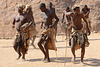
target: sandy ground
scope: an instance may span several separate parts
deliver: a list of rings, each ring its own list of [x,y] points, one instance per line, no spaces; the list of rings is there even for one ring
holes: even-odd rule
[[[56,42],[57,50],[57,54],[58,58],[56,60],[56,55],[55,51],[51,51],[50,49],[50,54],[51,62],[49,63],[44,63],[41,61],[43,57],[44,57],[42,53],[38,47],[37,45],[38,37],[35,41],[35,44],[37,48],[38,49],[32,49],[34,48],[30,45],[28,53],[26,56],[26,61],[22,61],[21,57],[20,60],[16,60],[16,59],[18,56],[16,52],[14,51],[13,46],[13,40],[0,40],[0,67],[82,67],[82,65],[80,63],[80,51],[82,50],[77,50],[76,52],[76,56],[77,56],[75,64],[74,65],[71,61],[72,57],[72,54],[69,46],[67,46],[67,59],[65,64],[65,55],[66,41],[62,41],[62,38],[65,39],[65,36],[61,37],[63,36],[57,36],[57,38],[58,42]],[[96,33],[96,34],[91,33],[93,34],[89,36],[90,46],[86,48],[86,54],[85,52],[84,63],[87,65],[83,67],[100,67],[100,43],[99,45],[100,41],[100,34]]]

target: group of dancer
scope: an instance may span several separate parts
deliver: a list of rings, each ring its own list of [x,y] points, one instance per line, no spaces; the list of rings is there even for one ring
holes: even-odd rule
[[[63,12],[62,23],[64,23],[66,27],[65,31],[66,37],[66,39],[68,35],[69,41],[69,46],[71,46],[71,50],[74,57],[72,59],[73,62],[75,62],[76,55],[75,54],[75,50],[82,48],[81,49],[81,63],[83,63],[83,60],[85,52],[85,46],[87,47],[89,46],[88,37],[86,36],[90,35],[91,25],[91,21],[89,20],[89,16],[90,10],[87,6],[86,4],[84,7],[83,9],[82,7],[82,11],[80,11],[80,7],[77,5],[76,5],[71,8],[67,7]],[[32,37],[33,42],[32,40],[33,43],[34,41],[36,37],[37,32],[36,29],[36,23],[35,25],[33,14],[31,5],[18,5],[18,13],[14,18],[12,25],[13,29],[15,26],[15,21],[17,25],[16,26],[17,34],[16,32],[16,37],[14,43],[14,47],[15,51],[19,54],[18,60],[23,54],[22,59],[26,60],[25,59],[25,53],[26,55],[29,47],[29,42]],[[57,30],[57,25],[59,21],[59,19],[56,14],[55,10],[56,9],[51,6],[53,5],[51,2],[47,5],[49,5],[49,8],[46,7],[45,3],[41,3],[39,7],[39,9],[46,15],[43,15],[43,21],[41,23],[41,29],[43,29],[42,34],[41,32],[40,38],[37,44],[38,44],[38,46],[43,53],[44,55],[44,59],[41,61],[46,62],[50,62],[49,53],[49,49],[52,50],[58,51],[57,50],[56,45],[55,45]],[[34,44],[32,43],[34,47],[35,47]],[[65,18],[65,22],[64,20]]]

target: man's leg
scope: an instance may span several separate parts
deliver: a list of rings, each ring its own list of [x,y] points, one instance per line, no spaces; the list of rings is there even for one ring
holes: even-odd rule
[[[17,60],[20,59],[21,55],[20,49],[19,47],[19,51],[17,51],[18,47],[17,43],[18,45],[17,39],[18,38],[16,38],[13,43],[13,47],[16,52],[17,52],[19,56],[18,56]]]
[[[46,58],[45,62],[50,62],[49,54],[48,45],[49,37],[47,35],[44,43],[44,45],[46,52]]]
[[[68,32],[69,36],[68,34],[70,40],[71,29],[68,29]]]
[[[82,65],[86,65],[83,63],[83,59],[85,54],[85,45],[83,45],[81,51],[81,61]]]
[[[26,48],[24,45],[26,43],[22,42],[22,55],[23,53],[22,59],[25,60]]]
[[[87,34],[85,34],[86,40],[86,45],[84,46],[88,47],[90,43],[89,43],[88,39]]]
[[[26,48],[25,52],[27,55],[27,53],[29,46],[29,39],[30,38],[26,39]],[[25,44],[25,43],[24,42],[24,44]]]
[[[65,27],[65,33],[66,39],[64,40],[67,40],[67,27]]]
[[[72,57],[72,62],[75,62],[75,57],[76,59],[75,52],[75,40],[74,36],[71,40],[71,50],[74,57],[73,59]]]
[[[13,43],[13,47],[16,52],[17,50],[17,38],[16,38]]]
[[[40,37],[38,44],[38,45],[40,49],[43,53],[45,56],[43,60],[43,62],[46,58],[46,53],[42,45],[43,39],[41,38],[45,35],[42,34]]]
[[[37,35],[33,36],[31,45],[35,48],[36,48],[34,44],[35,38],[36,40],[36,36]]]
[[[83,60],[85,52],[85,46],[83,46],[81,50],[81,62],[83,62]]]

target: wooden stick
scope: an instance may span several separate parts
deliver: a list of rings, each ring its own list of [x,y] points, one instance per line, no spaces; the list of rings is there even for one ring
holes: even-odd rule
[[[66,44],[65,55],[65,62],[64,66],[66,66],[66,62],[67,50],[67,41],[66,39]],[[67,40],[68,38],[68,32],[69,34],[68,30],[68,26],[67,29]]]

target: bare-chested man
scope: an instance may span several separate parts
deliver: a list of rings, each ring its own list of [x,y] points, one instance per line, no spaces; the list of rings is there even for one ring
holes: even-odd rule
[[[78,42],[77,40],[78,40],[78,38],[79,36],[83,37],[84,40],[82,40],[81,42],[79,41],[78,45],[80,45],[80,48],[81,48],[81,62],[83,64],[84,53],[85,54],[85,43],[86,41],[85,41],[85,37],[83,37],[84,35],[83,31],[82,32],[83,24],[82,24],[82,18],[86,22],[86,27],[89,35],[90,35],[90,31],[89,31],[88,24],[84,16],[84,14],[83,13],[80,13],[80,8],[79,7],[75,7],[73,10],[75,11],[73,13],[68,13],[66,15],[72,17],[72,21],[74,22],[72,24],[74,25],[72,27],[73,28],[73,31],[72,32],[74,35],[73,34],[71,39],[71,50],[74,57],[72,61],[74,62],[75,61],[75,58],[76,58],[75,51],[76,50],[75,48],[77,44],[76,44]],[[83,36],[79,35],[77,36],[77,34],[79,34],[81,32],[81,34],[83,34]],[[74,31],[76,31],[74,32]],[[84,42],[83,41],[84,41]]]
[[[90,8],[86,7],[88,6],[86,4],[82,10],[85,17],[85,18],[89,18]]]
[[[34,44],[34,42],[36,38],[37,31],[36,30],[36,26],[34,20],[33,13],[31,5],[27,4],[25,7],[24,11],[28,16],[29,14],[29,18],[32,19],[33,23],[32,27],[31,28],[29,34],[30,32],[30,39],[32,39],[32,41],[31,45],[35,48],[36,48]]]
[[[71,12],[71,11],[68,6],[65,11],[64,9],[63,15],[62,22],[63,23],[65,27],[65,32],[66,38],[67,40],[67,33],[69,34],[69,38],[70,38],[70,28],[69,28],[72,22],[71,21],[71,17],[66,15],[67,12]],[[68,29],[69,32],[67,32],[67,30]],[[65,23],[64,21],[65,18]]]
[[[52,11],[49,10],[46,7],[44,3],[42,3],[40,4],[40,10],[45,13],[45,16],[42,17],[45,19],[43,20],[44,22],[43,21],[41,25],[43,25],[44,24],[44,29],[48,31],[46,34],[43,32],[42,35],[40,36],[40,39],[39,39],[38,45],[41,51],[42,51],[45,57],[44,58],[43,60],[44,62],[50,62],[50,58],[49,58],[49,51],[48,51],[48,48],[49,46],[48,46],[48,43],[50,41],[51,37],[49,36],[50,34],[49,34],[50,32],[48,30],[50,30],[50,28],[54,27],[58,22],[59,21],[58,17],[54,13],[52,13]],[[53,18],[55,18],[56,20],[54,24],[52,23]],[[53,31],[50,31],[53,32]],[[44,44],[43,43],[44,43]],[[43,44],[43,45],[42,44]],[[51,45],[52,45],[52,44]],[[44,46],[44,47],[43,46]]]
[[[56,15],[55,10],[56,9],[51,6],[53,6],[52,2],[49,2],[48,6],[51,11]],[[54,27],[55,31],[55,41],[58,41],[56,40],[57,30],[57,23]]]
[[[18,60],[21,56],[21,52],[23,55],[22,59],[25,59],[25,54],[27,53],[28,47],[28,42],[27,44],[28,38],[24,41],[26,41],[26,45],[24,45],[23,40],[22,34],[23,36],[22,32],[25,32],[27,31],[32,24],[33,23],[31,19],[29,19],[28,15],[23,13],[23,8],[24,10],[23,5],[18,5],[18,13],[14,18],[13,22],[12,23],[12,28],[16,27],[15,26],[15,21],[17,25],[16,24],[17,28],[16,26],[17,33],[16,38],[13,45],[14,45],[15,52],[16,51],[19,55]],[[23,28],[23,31],[22,31],[21,27],[26,23],[29,22],[29,24]]]
[[[90,31],[92,30],[91,23],[90,18],[89,20],[90,8],[89,9],[87,5],[86,4],[82,10],[83,13],[88,23]]]

